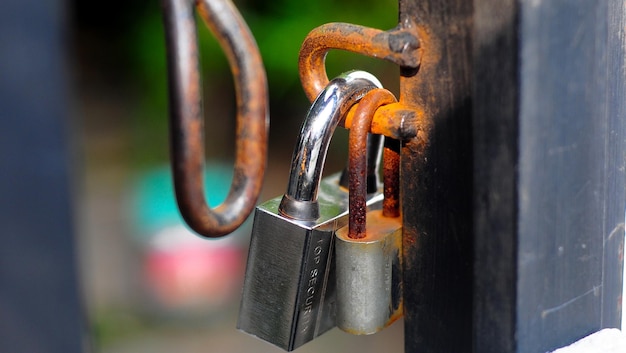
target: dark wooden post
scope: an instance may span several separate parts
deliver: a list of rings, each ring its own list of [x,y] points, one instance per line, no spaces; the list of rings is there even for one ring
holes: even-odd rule
[[[432,127],[404,146],[402,158],[405,264],[406,352],[543,352],[563,346],[604,327],[620,326],[626,174],[626,99],[624,63],[624,4],[618,0],[572,1],[494,0],[400,1],[401,17],[414,19],[421,28],[425,60],[418,74],[403,72],[402,91],[406,98],[420,103],[432,119]]]
[[[471,61],[472,1],[428,1],[400,1],[401,23],[412,21],[418,25],[421,44],[423,50],[422,63],[418,73],[403,72],[401,82],[401,98],[421,105],[432,122],[431,128],[421,131],[416,138],[405,145],[402,152],[402,197],[404,221],[405,297],[406,352],[467,352],[472,343],[472,286],[473,262],[472,199],[472,138]]]

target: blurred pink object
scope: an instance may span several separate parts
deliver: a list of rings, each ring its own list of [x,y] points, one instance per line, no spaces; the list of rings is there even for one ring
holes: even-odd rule
[[[229,237],[217,240],[209,240],[198,238],[183,226],[173,226],[162,230],[152,240],[146,249],[144,260],[144,272],[147,283],[157,302],[169,310],[184,311],[211,311],[238,301],[244,267],[244,261],[245,251],[235,242],[229,241]]]

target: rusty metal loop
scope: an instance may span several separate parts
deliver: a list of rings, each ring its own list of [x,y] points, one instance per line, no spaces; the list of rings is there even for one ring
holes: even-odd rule
[[[268,125],[267,82],[260,54],[253,36],[233,4],[227,0],[163,0],[163,6],[168,62],[172,166],[177,200],[181,214],[190,227],[202,236],[217,237],[230,233],[243,223],[254,207],[260,191],[266,163]],[[194,13],[196,8],[223,49],[228,59],[235,83],[237,107],[236,150],[233,181],[225,201],[213,210],[207,204],[203,181],[204,155],[203,116],[201,86],[196,28]]]
[[[386,89],[374,89],[367,93],[361,100],[358,105],[350,128],[349,139],[349,168],[350,172],[349,183],[349,232],[348,237],[352,239],[360,239],[366,237],[366,218],[367,208],[366,204],[367,186],[366,180],[367,170],[367,162],[366,151],[367,136],[376,110],[381,106],[393,103],[397,101],[394,95]],[[383,163],[385,171],[384,183],[391,181],[391,172],[398,173],[398,164],[392,165],[388,165],[388,161],[383,158]],[[389,185],[384,185],[384,189],[388,189]]]
[[[299,57],[299,72],[303,88],[309,100],[313,102],[317,96],[329,82],[325,67],[325,59],[328,52],[332,49],[339,49],[389,61],[402,67],[415,68],[419,66],[420,58],[415,52],[419,47],[419,41],[416,35],[408,28],[394,29],[386,31],[345,23],[329,23],[316,28],[309,33],[302,44]]]

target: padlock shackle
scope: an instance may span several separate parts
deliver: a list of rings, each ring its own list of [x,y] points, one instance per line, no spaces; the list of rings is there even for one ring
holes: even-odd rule
[[[244,222],[254,207],[260,193],[267,158],[268,110],[267,80],[257,45],[249,29],[233,4],[227,0],[162,0],[168,62],[169,85],[171,156],[176,199],[181,213],[188,225],[198,234],[208,237],[218,237],[232,232]],[[225,201],[214,209],[209,207],[206,200],[203,178],[205,158],[204,151],[202,89],[195,16],[196,9],[214,35],[227,56],[235,82],[237,108],[236,149],[233,181]]]
[[[341,119],[353,105],[357,103],[370,90],[383,86],[372,74],[361,71],[352,71],[343,74],[332,80],[314,101],[306,116],[293,154],[289,180],[286,192],[279,206],[279,212],[283,215],[297,220],[308,221],[313,221],[319,218],[319,207],[317,203],[317,195],[323,167],[331,138]]]
[[[367,176],[366,174],[367,182],[367,193],[370,194],[378,192],[380,185],[379,169],[383,154],[383,144],[385,140],[383,135],[369,133],[367,136]],[[347,191],[349,188],[349,173],[350,175],[349,161],[347,161],[346,166],[342,172],[339,181],[339,185]]]
[[[368,133],[376,111],[380,106],[397,102],[395,96],[386,89],[376,89],[369,92],[363,97],[356,110],[349,133],[349,230],[348,237],[352,239],[366,238],[366,217],[367,209],[366,200],[367,188],[365,179],[369,161],[366,154]],[[384,184],[383,215],[387,217],[399,217],[397,198],[399,163],[390,143],[386,137],[384,161]]]

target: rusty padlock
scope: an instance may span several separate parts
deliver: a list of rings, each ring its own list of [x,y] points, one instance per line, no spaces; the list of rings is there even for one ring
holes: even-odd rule
[[[370,92],[359,102],[350,130],[350,150],[349,225],[336,232],[337,325],[337,327],[351,334],[371,334],[379,331],[393,322],[402,315],[401,251],[402,241],[402,223],[400,218],[398,181],[399,177],[399,141],[386,138],[383,158],[384,172],[384,188],[383,210],[367,210],[365,199],[366,137],[376,109],[383,105],[395,102],[395,98],[388,90],[378,89]]]

